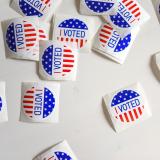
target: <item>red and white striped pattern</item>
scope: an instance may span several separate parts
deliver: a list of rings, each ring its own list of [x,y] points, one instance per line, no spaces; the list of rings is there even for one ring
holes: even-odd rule
[[[37,32],[35,28],[30,22],[24,21],[23,20],[24,24],[24,32],[25,36],[26,48],[28,50],[34,46],[36,44],[38,36],[37,37]]]
[[[74,66],[75,61],[75,57],[74,54],[71,49],[68,49],[68,47],[64,46],[63,55],[63,64],[62,69],[63,67],[62,72],[62,76],[64,76],[70,72],[71,72]]]
[[[78,38],[74,38],[64,37],[60,35],[61,36],[57,37],[57,40],[63,42],[64,42],[68,44],[73,44],[71,43],[76,44],[77,44],[77,48],[81,48],[87,43],[87,39]]]
[[[106,44],[110,38],[112,34],[113,28],[109,25],[108,24],[104,24],[101,28],[99,32],[99,40],[104,48],[106,45]]]
[[[136,0],[122,0],[122,2],[127,8],[134,16],[135,18],[139,19],[141,14],[140,8],[137,3]]]
[[[42,40],[47,40],[48,39],[46,34],[44,30],[43,29],[39,29],[39,39]]]
[[[32,118],[33,117],[34,103],[34,96],[37,90],[39,92],[40,91],[44,91],[41,89],[35,89],[33,86],[31,89],[27,90],[23,98],[22,104],[24,111],[26,115]]]
[[[140,115],[141,117],[144,109],[144,106],[141,107],[140,105],[139,107],[137,107],[132,110],[127,111],[123,113],[119,114],[116,108],[115,107],[115,111],[116,115],[115,118],[120,120],[122,122],[128,122],[126,123],[137,121],[135,120],[139,119]]]

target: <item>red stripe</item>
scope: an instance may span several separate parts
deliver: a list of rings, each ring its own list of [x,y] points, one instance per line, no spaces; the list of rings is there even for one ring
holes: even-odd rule
[[[129,121],[129,119],[127,113],[124,113],[125,118],[128,123]]]
[[[140,12],[136,14],[135,17],[136,17],[140,16]]]
[[[133,14],[139,10],[139,8],[136,8],[136,9],[132,11],[132,15]]]
[[[46,36],[45,35],[41,35],[38,37],[42,38],[46,38]]]
[[[33,101],[30,101],[24,100],[23,103],[28,103],[33,104]]]
[[[124,3],[129,0],[123,0],[122,3]]]
[[[65,40],[63,39],[65,38],[61,37],[61,41]]]
[[[71,70],[64,69],[63,72],[70,72]]]
[[[69,49],[64,49],[64,52],[73,52]]]
[[[119,115],[121,121],[124,122],[124,120],[122,116],[123,115]]]
[[[27,91],[27,93],[34,93],[34,91]]]
[[[70,41],[69,40],[69,38],[66,38],[66,42]]]
[[[36,30],[34,29],[25,29],[24,31],[27,32],[31,32]]]
[[[109,36],[108,36],[101,34],[100,35],[100,36],[105,38],[108,39],[109,39]]]
[[[133,110],[135,115],[136,119],[138,119],[138,115],[136,109]]]
[[[30,24],[24,24],[24,27],[32,27],[32,25]]]
[[[35,41],[36,41],[36,38],[32,38],[30,39],[26,39],[26,42]]]
[[[64,59],[63,62],[74,62],[74,60],[72,60]]]
[[[26,44],[27,47],[34,46],[33,42],[32,44]]]
[[[101,42],[105,43],[108,42],[102,39],[100,39]]]
[[[25,37],[36,36],[36,34],[25,34]]]
[[[40,33],[44,33],[44,31],[43,30],[39,30]]]
[[[51,0],[46,0],[45,4],[48,4],[50,1]]]
[[[81,39],[80,43],[80,47],[83,47],[83,39]]]
[[[142,111],[140,107],[138,107],[139,114],[142,115]]]
[[[134,4],[130,7],[129,6],[129,10],[130,10],[137,6],[138,5]]]
[[[134,121],[134,118],[131,111],[129,111],[129,115],[130,115],[132,121]]]
[[[24,96],[24,98],[35,98],[32,96]]]
[[[34,107],[32,106],[23,106],[23,108],[28,109],[32,109]]]
[[[28,114],[34,113],[33,112],[33,111],[24,111]]]
[[[102,29],[101,29],[101,32],[103,32],[110,35],[112,33],[106,30]]]
[[[72,55],[64,54],[63,57],[70,57],[74,58],[74,56]]]
[[[131,1],[127,3],[126,6],[126,7],[130,5],[130,4],[134,2],[132,1]]]
[[[64,63],[63,67],[73,67],[73,65],[65,64]]]
[[[103,27],[111,30],[113,30],[113,28],[107,25],[103,25],[105,26]]]

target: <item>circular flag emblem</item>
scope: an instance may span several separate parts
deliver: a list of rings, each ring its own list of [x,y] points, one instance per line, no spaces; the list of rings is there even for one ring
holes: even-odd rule
[[[48,158],[44,158],[43,160],[73,160],[69,155],[63,152],[62,152],[59,151],[55,152],[53,156],[49,156]]]
[[[75,58],[74,54],[76,54],[72,52],[72,50],[65,46],[59,45],[60,46],[51,45],[45,50],[42,56],[42,64],[43,68],[47,74],[54,77],[55,78],[68,76],[67,75],[73,70],[75,62]]]
[[[117,52],[117,53],[122,51],[126,49],[129,45],[131,41],[131,34],[129,34],[123,38],[121,38],[119,34],[118,34],[116,30],[113,29],[110,25],[106,24],[104,24],[101,28],[99,32],[99,40],[101,45],[106,48],[112,51],[113,52]]]
[[[144,105],[142,104],[142,100],[140,95],[136,92],[132,90],[123,90],[115,95],[111,103],[112,112],[114,117],[120,121],[124,123],[124,122],[126,123],[133,122],[140,118],[142,116],[144,109]]]
[[[110,15],[110,18],[113,23],[114,24],[119,27],[122,28],[127,28],[131,27],[134,23],[140,20],[141,12],[139,7],[137,3],[135,2],[137,1],[129,0],[121,0],[121,2],[119,2],[119,5],[118,10],[116,15]]]
[[[32,87],[32,88],[27,90],[24,94],[23,101],[22,99],[22,104],[23,110],[26,116],[32,119],[39,120],[46,118],[49,116],[50,116],[54,109],[55,105],[55,98],[53,94],[49,89],[45,88],[40,88]]]
[[[46,13],[49,11],[52,1],[53,0],[19,0],[19,6],[24,15],[29,16],[36,16],[41,17]]]
[[[0,96],[0,112],[2,109],[2,98]]]
[[[13,22],[8,26],[6,34],[6,41],[8,48],[12,51],[16,53],[20,53],[28,51],[33,48],[36,44],[38,39],[38,37],[36,29],[32,23],[24,20],[21,21]]]
[[[94,12],[98,13],[102,13],[106,12],[111,9],[114,5],[114,1],[113,3],[112,0],[105,1],[103,0],[99,1],[93,0],[85,0],[85,2],[88,8]]]
[[[82,21],[78,19],[68,19],[64,21],[58,25],[58,32],[56,33],[57,37],[57,40],[63,42],[68,43],[66,44],[71,44],[76,43],[78,48],[80,48],[85,47],[83,46],[87,43],[88,37],[88,28],[86,24]]]

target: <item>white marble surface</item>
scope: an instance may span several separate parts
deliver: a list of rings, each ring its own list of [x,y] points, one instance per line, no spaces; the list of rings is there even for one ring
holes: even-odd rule
[[[0,31],[1,36],[0,41],[1,50],[0,55],[0,80],[6,81],[7,87],[7,98],[8,104],[9,122],[4,124],[0,124],[0,159],[11,160],[9,159],[20,160],[30,160],[36,155],[44,149],[64,139],[68,140],[69,143],[77,156],[81,160],[100,160],[104,159],[115,160],[128,160],[143,159],[147,160],[156,159],[160,159],[159,145],[160,141],[159,137],[160,133],[160,115],[159,117],[160,109],[159,99],[160,93],[160,84],[152,72],[150,64],[151,55],[152,55],[160,50],[160,26],[158,22],[150,0],[139,1],[142,5],[151,15],[151,20],[141,28],[141,30],[124,65],[117,64],[95,53],[85,54],[81,54],[79,64],[77,81],[73,83],[71,82],[62,83],[61,87],[60,106],[60,123],[55,125],[37,124],[29,124],[19,122],[20,106],[20,98],[21,94],[20,89],[22,81],[40,81],[37,73],[36,64],[33,62],[6,59],[5,54],[2,35],[2,31]],[[153,114],[152,118],[140,125],[126,131],[120,134],[116,134],[111,127],[104,114],[102,104],[102,96],[112,91],[135,82],[139,81],[143,86],[146,92]],[[0,21],[19,16],[16,12],[9,8],[9,0],[0,0]],[[75,0],[64,0],[64,2],[59,9],[58,12],[76,14]],[[95,18],[95,25],[100,23],[99,19]]]

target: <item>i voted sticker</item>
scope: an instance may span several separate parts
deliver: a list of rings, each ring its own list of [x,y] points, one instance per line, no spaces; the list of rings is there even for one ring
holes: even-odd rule
[[[112,28],[109,24],[104,24],[101,28],[99,32],[99,40],[102,47],[107,48],[108,51],[119,53],[122,51],[123,51],[130,45],[131,39],[131,33],[126,36],[122,38],[121,37],[117,32],[117,31]]]
[[[46,156],[46,157],[42,159],[44,160],[73,160],[71,157],[71,156],[64,152],[58,151],[54,152],[52,155],[48,156]]]
[[[41,17],[49,12],[50,8],[52,4],[52,0],[19,0],[19,6],[21,10],[25,16],[36,16]]]
[[[56,100],[53,92],[51,91],[46,87],[33,87],[31,88],[26,90],[23,97],[22,102],[22,107],[25,114],[28,118],[35,120],[41,120],[49,117],[54,111]]]
[[[73,70],[75,66],[76,61],[75,56],[76,52],[75,54],[74,51],[73,51],[68,47],[64,45],[60,45],[54,44],[46,48],[43,54],[42,53],[42,57],[41,61],[43,69],[48,75],[53,77],[53,79],[64,78],[70,74]]]
[[[139,21],[141,17],[141,10],[137,2],[132,0],[120,0],[119,2],[117,14],[115,15],[110,15],[110,19],[113,24],[121,28],[129,28]]]
[[[25,53],[31,50],[37,44],[38,38],[37,30],[33,23],[30,22],[26,20],[20,19],[16,20],[18,21],[14,21],[9,24],[7,28],[6,35],[6,43],[9,49],[14,53]]]
[[[88,31],[89,33],[88,27],[82,20],[76,19],[67,19],[65,20],[58,25],[58,29],[56,34],[57,40],[63,42],[67,44],[75,44],[75,43],[77,44],[77,48],[81,48],[84,47],[88,40]]]
[[[103,13],[109,11],[113,7],[115,3],[114,0],[84,0],[87,7],[92,11],[96,13]]]
[[[133,90],[122,90],[116,94],[112,100],[111,105],[113,115],[115,118],[123,123],[130,123],[135,121],[139,119],[142,115],[145,107],[142,101],[140,94]]]

